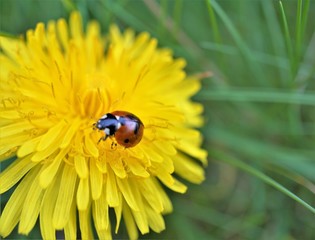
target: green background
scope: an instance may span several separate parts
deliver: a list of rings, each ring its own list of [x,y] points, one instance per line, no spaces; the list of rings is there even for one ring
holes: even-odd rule
[[[203,86],[201,92],[193,99],[203,103],[205,107],[204,146],[209,152],[209,164],[206,170],[206,181],[201,185],[186,184],[190,187],[185,195],[169,192],[174,206],[174,212],[166,217],[166,230],[160,234],[152,233],[140,237],[154,239],[315,239],[315,205],[315,29],[315,1],[311,0],[282,1],[270,0],[176,0],[170,1],[106,0],[94,1],[0,0],[0,29],[2,35],[16,36],[35,26],[37,22],[45,22],[63,17],[68,19],[70,12],[75,9],[80,11],[85,23],[92,18],[100,22],[104,34],[106,34],[110,23],[116,23],[123,29],[130,27],[138,32],[146,31],[159,40],[159,46],[173,49],[175,57],[185,57],[188,62],[187,73],[206,75],[211,71],[214,76],[203,79]],[[38,225],[28,237],[20,236],[15,231],[8,239],[25,238],[40,238]],[[122,225],[116,238],[128,238],[126,231]],[[1,196],[3,207],[11,192]]]

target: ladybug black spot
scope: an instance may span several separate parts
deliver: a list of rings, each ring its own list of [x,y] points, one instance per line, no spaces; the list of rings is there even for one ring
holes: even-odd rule
[[[124,139],[124,143],[129,143],[130,140],[128,139]]]

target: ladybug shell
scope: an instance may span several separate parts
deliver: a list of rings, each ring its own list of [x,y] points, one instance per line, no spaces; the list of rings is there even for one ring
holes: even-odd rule
[[[119,121],[121,124],[120,128],[115,132],[115,138],[118,144],[119,144],[127,148],[132,147],[133,147],[138,144],[141,140],[143,135],[144,126],[140,119],[138,117],[131,113],[123,111],[115,111],[110,114],[112,114],[116,116],[120,116]]]

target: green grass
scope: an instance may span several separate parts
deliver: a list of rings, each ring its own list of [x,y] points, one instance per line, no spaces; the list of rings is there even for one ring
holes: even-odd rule
[[[138,31],[147,31],[159,40],[160,46],[172,48],[176,57],[185,57],[188,62],[187,70],[190,75],[211,71],[214,76],[203,80],[203,89],[194,99],[204,104],[206,124],[202,130],[205,138],[204,146],[209,152],[209,165],[206,170],[207,179],[200,187],[188,183],[189,189],[186,195],[181,195],[170,192],[174,206],[174,213],[166,217],[167,230],[159,234],[151,233],[144,238],[173,239],[314,239],[315,229],[315,68],[315,2],[308,0],[287,1],[263,0],[232,0],[218,1],[213,0],[133,1],[129,0],[71,1],[16,1],[0,0],[1,34],[15,35],[35,26],[35,22],[66,17],[72,10],[77,9],[82,13],[84,20],[95,19],[101,21],[102,29],[106,34],[110,22],[116,22],[123,28],[131,27]],[[120,237],[126,237],[126,232],[122,230]],[[37,229],[31,234],[36,237]]]

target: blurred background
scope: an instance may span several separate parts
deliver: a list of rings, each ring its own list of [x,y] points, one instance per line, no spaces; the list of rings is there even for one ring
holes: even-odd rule
[[[160,0],[101,0],[95,1],[73,0],[0,0],[0,27],[1,35],[14,36],[24,34],[27,29],[34,28],[37,22],[44,22],[62,17],[67,19],[71,11],[80,10],[85,23],[92,19],[99,20],[105,36],[110,23],[117,23],[122,30],[131,27],[138,32],[146,31],[159,40],[160,47],[167,47],[173,50],[175,57],[184,57],[187,61],[187,73],[191,75],[197,74],[204,77],[202,90],[194,97],[195,101],[203,102],[205,109],[204,146],[209,152],[209,164],[206,170],[206,181],[201,185],[195,185],[184,182],[190,187],[185,195],[169,192],[174,206],[174,212],[166,217],[166,230],[160,234],[152,233],[141,237],[148,239],[315,239],[315,56],[315,0],[291,0],[287,1],[265,0]],[[32,239],[40,239],[38,226],[27,238]],[[125,228],[121,225],[118,238],[128,238]],[[8,239],[25,238],[14,232]],[[9,196],[2,196],[2,207]]]

